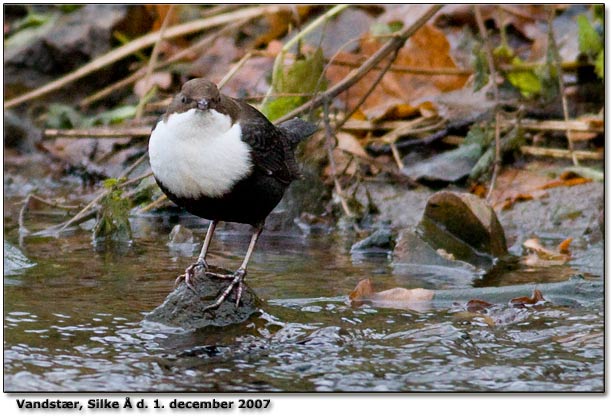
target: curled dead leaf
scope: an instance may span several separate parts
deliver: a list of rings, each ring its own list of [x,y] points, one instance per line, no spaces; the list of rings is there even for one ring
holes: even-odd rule
[[[573,238],[568,238],[558,245],[558,249],[559,253],[563,254],[567,254],[570,255],[570,248],[569,250],[570,245],[573,240]]]
[[[374,292],[370,279],[363,279],[358,284],[354,290],[349,295],[350,300],[354,302],[362,302],[367,301],[382,305],[396,307],[405,307],[411,309],[420,304],[431,301],[434,296],[434,291],[421,288],[410,289],[402,288],[395,288],[379,292]]]
[[[482,300],[476,299],[472,299],[467,302],[466,306],[466,310],[469,312],[481,312],[492,306],[494,306],[490,303]]]
[[[532,238],[527,240],[523,243],[523,247],[529,251],[528,255],[524,256],[522,259],[522,263],[529,266],[539,266],[544,267],[564,264],[569,261],[571,257],[571,253],[569,248],[572,238],[569,238],[563,241],[558,247],[558,251],[557,252],[544,247],[537,238]]]
[[[517,297],[510,300],[510,305],[517,307],[533,306],[541,302],[544,302],[545,300],[540,290],[534,289],[533,293],[531,297],[523,296],[525,297]]]

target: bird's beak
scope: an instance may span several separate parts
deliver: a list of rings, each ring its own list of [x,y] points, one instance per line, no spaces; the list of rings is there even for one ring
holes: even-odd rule
[[[209,109],[209,103],[207,99],[201,99],[197,101],[197,108],[200,110],[204,111]]]

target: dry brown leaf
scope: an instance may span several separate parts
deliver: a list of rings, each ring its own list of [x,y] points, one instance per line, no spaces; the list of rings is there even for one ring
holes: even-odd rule
[[[437,114],[433,103],[426,104],[420,109],[420,99],[463,87],[467,79],[466,75],[423,75],[388,71],[362,105],[356,117],[365,117],[372,120],[380,120],[394,118],[404,118],[422,111],[428,114]],[[431,69],[446,68],[457,68],[449,53],[449,44],[443,32],[431,25],[425,25],[414,34],[400,50],[394,64],[399,66]],[[353,109],[372,86],[379,74],[379,70],[373,70],[348,90],[348,94],[343,94],[338,98],[343,100],[347,109]],[[359,54],[341,53],[336,57],[341,61],[358,65],[373,54],[382,46],[382,42],[372,37],[364,37],[361,41]],[[330,65],[326,74],[332,85],[339,82],[353,70],[352,66],[338,65]]]
[[[154,86],[156,86],[163,90],[167,90],[172,84],[172,75],[168,72],[153,72],[149,78],[142,78],[138,80],[135,84],[134,88],[134,92],[138,97],[142,97]]]
[[[472,299],[467,302],[466,306],[466,310],[469,312],[481,312],[492,306],[494,306],[490,303],[482,300],[476,299]]]
[[[340,173],[342,172],[347,175],[351,176],[355,173],[359,166],[355,159],[352,155],[356,155],[366,159],[370,158],[361,144],[352,134],[343,131],[336,133],[337,145],[333,152],[337,172]],[[328,165],[324,171],[324,175],[331,176],[332,174],[331,167]]]
[[[527,240],[523,243],[523,247],[529,250],[529,254],[521,258],[521,262],[526,265],[534,267],[546,267],[565,264],[570,260],[571,256],[569,246],[572,238],[567,239],[558,246],[558,252],[545,248],[536,237]]]
[[[363,301],[369,301],[377,303],[394,303],[408,305],[415,303],[427,302],[433,299],[434,295],[434,291],[421,288],[410,289],[402,288],[395,288],[379,292],[374,292],[370,279],[363,279],[349,295],[350,300],[358,302]]]
[[[578,177],[568,179],[557,179],[549,182],[543,185],[540,189],[550,189],[555,187],[566,186],[570,187],[587,183],[592,182],[592,179],[588,178]]]
[[[523,296],[525,297],[519,297],[511,299],[509,303],[513,306],[518,307],[532,306],[544,301],[545,300],[540,290],[534,289],[533,293],[531,297]]]
[[[568,238],[558,245],[558,249],[559,253],[563,254],[567,254],[570,255],[571,253],[569,248],[571,243],[573,240],[573,238]]]

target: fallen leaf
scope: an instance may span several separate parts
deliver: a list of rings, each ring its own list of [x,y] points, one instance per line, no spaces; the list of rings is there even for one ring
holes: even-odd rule
[[[472,299],[467,302],[466,306],[466,310],[469,312],[481,312],[494,305],[490,303],[482,300],[476,299]]]
[[[523,296],[525,297],[517,297],[510,300],[510,305],[513,306],[518,307],[533,306],[541,302],[544,302],[545,300],[540,290],[534,289],[533,293],[531,297]]]
[[[156,86],[163,90],[169,89],[172,84],[172,75],[168,72],[153,72],[149,78],[144,77],[138,80],[135,84],[134,88],[134,92],[138,97],[142,97],[150,91],[153,86]]]
[[[569,249],[570,245],[573,240],[573,238],[568,238],[558,245],[558,249],[559,253],[564,254],[571,254]]]
[[[455,90],[463,87],[468,77],[464,75],[427,75],[389,70],[362,104],[356,117],[365,117],[371,120],[380,120],[394,118],[404,118],[422,111],[428,114],[436,114],[436,109],[431,102],[421,107],[423,98],[430,96],[435,96],[443,92]],[[450,54],[450,46],[443,32],[431,25],[425,25],[415,33],[399,51],[394,66],[432,69],[457,68]],[[359,53],[339,53],[335,58],[347,64],[335,65],[333,60],[326,73],[327,78],[334,84],[340,81],[365,60],[381,48],[383,42],[371,36],[364,36],[361,41]],[[360,103],[364,95],[369,91],[379,75],[379,71],[374,70],[349,89],[347,93],[338,97],[344,104],[344,109],[353,109]]]
[[[350,300],[354,302],[362,302],[367,301],[387,306],[406,307],[411,308],[432,300],[434,296],[434,291],[421,288],[410,289],[402,288],[395,288],[379,292],[374,292],[370,279],[363,279],[358,284],[354,290],[349,295]]]
[[[544,247],[537,238],[533,238],[526,240],[522,246],[530,252],[520,260],[522,263],[529,266],[534,266],[545,267],[565,264],[570,260],[571,256],[569,248],[572,238],[565,239],[558,247],[558,251],[557,252]]]

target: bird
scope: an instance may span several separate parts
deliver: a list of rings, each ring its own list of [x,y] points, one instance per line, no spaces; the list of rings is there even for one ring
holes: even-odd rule
[[[195,78],[184,83],[179,93],[174,96],[165,113],[158,120],[151,132],[148,147],[150,165],[157,184],[169,199],[192,214],[210,221],[197,261],[188,266],[177,279],[175,285],[182,281],[195,292],[194,279],[196,269],[204,269],[208,276],[229,280],[228,285],[207,309],[217,308],[235,290],[235,306],[239,306],[248,264],[264,226],[266,218],[280,201],[290,183],[301,176],[294,153],[296,146],[317,131],[316,125],[296,117],[277,126],[270,122],[265,115],[244,101],[221,94],[217,86],[206,78]],[[250,242],[240,267],[231,274],[210,273],[206,258],[217,224],[222,221],[248,224],[254,227]]]

